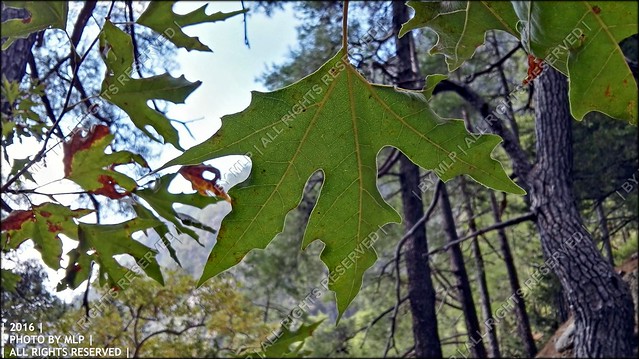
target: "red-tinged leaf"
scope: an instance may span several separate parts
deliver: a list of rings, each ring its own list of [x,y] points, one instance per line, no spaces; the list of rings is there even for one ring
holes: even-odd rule
[[[16,40],[22,38],[26,38],[32,33],[43,30],[55,28],[64,30],[66,26],[69,3],[65,1],[3,1],[2,4],[3,11],[5,7],[9,8],[24,9],[29,15],[25,18],[16,18],[7,20],[2,22],[1,31],[1,37],[6,40],[2,45],[2,50],[6,49]]]
[[[2,234],[1,250],[15,249],[27,240],[32,239],[36,249],[40,251],[44,262],[53,269],[59,269],[59,264],[62,253],[62,244],[59,237],[61,233],[73,239],[78,239],[77,230],[78,226],[72,218],[79,218],[93,211],[86,209],[80,209],[74,210],[58,204],[46,203],[34,207],[30,210],[13,211],[1,224]]]
[[[33,211],[31,210],[26,211],[22,210],[18,210],[11,212],[11,214],[1,222],[0,226],[2,232],[12,230],[19,230],[22,226],[24,222],[29,220],[34,221],[35,217]]]
[[[98,176],[98,181],[104,185],[92,193],[103,195],[112,199],[119,199],[126,196],[130,195],[130,192],[126,191],[122,192],[118,192],[115,186],[117,183],[111,176],[103,175]]]
[[[206,196],[212,194],[218,197],[224,198],[227,202],[231,202],[231,199],[221,186],[217,185],[217,181],[220,177],[220,173],[219,170],[211,166],[205,165],[194,165],[190,166],[183,166],[178,172],[186,179],[192,183],[192,188],[202,195]],[[214,174],[215,178],[211,180],[204,179],[204,173],[207,172]]]
[[[65,176],[69,176],[71,172],[72,161],[73,157],[77,152],[87,150],[91,148],[92,144],[99,142],[103,138],[109,135],[110,131],[107,126],[99,125],[92,128],[88,133],[86,137],[81,135],[81,131],[78,131],[73,134],[70,141],[66,142],[63,146],[64,154],[64,160],[63,160],[65,172]]]
[[[148,168],[146,161],[140,156],[127,151],[122,151],[109,154],[104,153],[106,147],[110,144],[114,137],[107,126],[99,125],[90,129],[85,136],[81,131],[76,132],[64,145],[64,159],[65,177],[74,181],[84,189],[92,193],[103,195],[112,199],[118,199],[130,195],[130,191],[137,187],[136,182],[128,176],[113,170],[114,166],[135,162]],[[122,187],[120,191],[117,186]]]

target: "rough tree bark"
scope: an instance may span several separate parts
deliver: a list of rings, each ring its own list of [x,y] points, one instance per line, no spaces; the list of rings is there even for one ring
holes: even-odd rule
[[[483,342],[469,280],[465,267],[463,255],[459,243],[450,246],[451,265],[451,269],[456,279],[456,286],[459,293],[465,320],[467,330],[467,334],[470,342],[470,352],[473,357],[478,358],[485,358],[487,355]],[[458,240],[454,219],[446,186],[443,184],[440,192],[440,202],[442,213],[443,229],[447,237],[448,242],[452,243]]]
[[[436,300],[427,253],[428,249],[425,231],[425,223],[416,228],[406,244],[406,264],[408,276],[408,294],[412,317],[416,357],[442,357],[441,346],[438,331],[436,312]],[[402,198],[405,230],[409,231],[419,220],[424,215],[423,204],[419,187],[419,168],[401,153],[400,161]],[[398,59],[398,85],[410,89],[419,89],[419,68],[412,34],[408,33],[400,39],[396,39],[396,52]],[[409,19],[408,9],[403,2],[393,2],[393,25],[395,33],[399,32],[401,25]]]
[[[634,319],[632,313],[632,300],[628,288],[594,246],[591,236],[583,226],[574,198],[571,181],[572,149],[571,127],[566,77],[549,67],[535,82],[536,112],[535,128],[537,140],[537,160],[534,168],[529,162],[525,153],[511,131],[505,128],[499,118],[492,114],[489,105],[482,98],[469,88],[447,80],[441,81],[432,93],[454,91],[477,109],[491,126],[492,131],[502,137],[504,148],[512,160],[513,168],[522,186],[528,191],[531,198],[531,210],[537,215],[537,227],[540,234],[544,255],[561,257],[552,268],[559,279],[566,297],[575,316],[575,355],[581,357],[625,357],[632,356]]]
[[[540,78],[535,91],[536,114],[537,162],[527,178],[530,187],[533,211],[537,214],[537,227],[541,236],[542,248],[547,258],[559,256],[554,269],[560,281],[575,317],[575,356],[580,357],[630,357],[633,351],[633,329],[634,325],[633,304],[628,287],[595,247],[591,236],[584,227],[574,199],[572,188],[572,137],[571,132],[572,120],[569,110],[567,78],[552,68],[548,68]]]

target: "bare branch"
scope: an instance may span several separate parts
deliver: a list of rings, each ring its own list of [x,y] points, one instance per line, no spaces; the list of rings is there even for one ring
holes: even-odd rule
[[[522,216],[514,218],[510,220],[494,224],[451,242],[448,243],[438,248],[431,250],[428,254],[428,256],[440,252],[445,251],[452,246],[458,244],[467,240],[491,231],[503,228],[521,223],[526,221],[535,220],[537,216],[533,213],[528,213]]]

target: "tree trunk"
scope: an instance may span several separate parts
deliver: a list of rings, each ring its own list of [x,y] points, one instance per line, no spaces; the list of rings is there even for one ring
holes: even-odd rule
[[[554,69],[549,68],[539,78],[535,87],[536,111],[537,162],[533,168],[528,161],[527,156],[513,134],[505,128],[497,115],[491,112],[490,107],[486,101],[469,88],[446,80],[442,81],[435,87],[433,94],[445,91],[454,91],[476,108],[484,119],[491,118],[489,125],[494,132],[503,138],[503,147],[511,158],[514,171],[531,198],[531,209],[536,215],[543,250],[550,267],[558,277],[575,316],[575,354],[582,357],[627,356],[632,355],[633,340],[632,336],[634,320],[632,313],[632,302],[629,289],[595,247],[591,236],[583,226],[572,192],[571,175],[572,153],[571,122],[566,79]]]
[[[533,358],[537,351],[535,343],[531,333],[530,324],[526,309],[525,301],[523,297],[519,296],[515,302],[515,314],[517,318],[517,330],[520,338],[524,346],[526,355]],[[511,293],[521,293],[521,288],[519,282],[518,276],[511,250],[509,246],[508,239],[504,229],[498,229],[497,234],[499,241],[501,253],[506,267]],[[492,213],[495,223],[501,223],[501,215],[494,192],[490,191]]]
[[[596,208],[597,212],[602,235],[602,240],[604,247],[605,252],[609,263],[614,267],[614,260],[611,247],[609,230],[608,228],[608,224],[603,206],[602,201],[597,201]]]
[[[427,254],[428,248],[426,238],[425,223],[416,228],[406,244],[406,264],[408,276],[408,295],[411,308],[416,357],[442,357],[441,346],[438,331],[436,312],[436,298]],[[424,214],[423,204],[419,187],[419,168],[406,157],[402,153],[400,157],[401,185],[405,232],[410,231]],[[409,89],[419,89],[419,84],[416,80],[419,76],[419,70],[412,33],[396,40],[396,52],[399,62],[398,83]],[[409,19],[408,9],[403,2],[393,2],[393,23],[395,34],[399,31],[401,25]]]
[[[480,298],[480,306],[487,336],[487,341],[489,356],[493,358],[497,358],[501,357],[497,335],[494,325],[495,321],[493,315],[484,267],[484,263],[477,236],[472,239],[471,246],[472,254],[475,262],[476,274],[476,279],[479,290]],[[474,216],[471,200],[466,187],[466,179],[461,177],[460,181],[465,210],[468,217],[468,225],[471,234],[477,232],[477,228]]]
[[[548,68],[540,78],[535,91],[536,111],[537,162],[527,178],[530,188],[533,210],[537,215],[537,225],[541,238],[544,254],[560,281],[575,318],[575,357],[627,357],[632,355],[634,318],[632,300],[628,287],[614,271],[612,266],[604,259],[595,246],[591,236],[583,226],[574,198],[571,181],[572,155],[571,118],[569,108],[567,82],[564,76],[552,68]]]
[[[11,44],[8,49],[2,51],[1,56],[1,78],[5,78],[10,82],[20,82],[26,73],[26,69],[27,61],[37,34],[33,33],[24,39],[18,39]],[[4,8],[1,13],[1,22],[11,19],[18,18],[24,18],[28,16],[28,12],[24,9]],[[5,100],[3,95],[0,107],[0,111],[6,115],[10,115],[11,111],[9,104]],[[6,40],[2,39],[2,44]]]
[[[459,243],[450,246],[451,265],[451,269],[456,279],[456,285],[459,292],[470,344],[470,352],[473,357],[480,358],[485,358],[487,354],[483,343],[477,315],[473,299],[470,285],[465,267],[463,255]],[[453,215],[446,186],[442,184],[440,196],[444,230],[449,243],[457,241],[458,237],[456,231]]]

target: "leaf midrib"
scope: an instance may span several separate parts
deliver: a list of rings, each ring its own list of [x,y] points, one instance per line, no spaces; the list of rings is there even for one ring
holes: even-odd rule
[[[303,146],[308,135],[319,117],[319,115],[323,109],[325,104],[329,98],[335,87],[337,81],[333,81],[329,87],[324,97],[318,104],[318,108],[316,112],[308,125],[304,134],[297,147],[296,151],[291,158],[287,167],[274,189],[264,203],[265,204],[271,200],[276,192],[278,192],[280,186],[284,180],[300,152],[300,150]],[[222,260],[227,257],[232,249],[236,246],[239,241],[243,239],[245,235],[259,216],[262,211],[266,206],[262,205],[250,222],[245,228],[241,235],[236,238],[232,245],[221,257]]]

